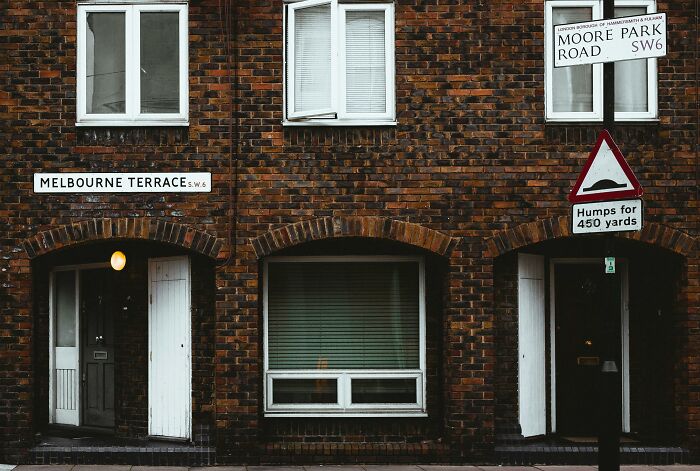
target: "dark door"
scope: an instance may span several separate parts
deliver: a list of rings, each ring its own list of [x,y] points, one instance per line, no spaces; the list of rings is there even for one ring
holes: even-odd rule
[[[82,425],[109,427],[114,427],[114,307],[111,282],[112,270],[105,268],[81,271],[80,281],[81,305],[82,363],[81,367],[83,392],[82,397],[83,418]]]
[[[619,371],[621,371],[620,357],[621,331],[619,274],[611,275],[604,273],[603,261],[593,264],[555,264],[556,373],[557,415],[557,429],[562,435],[585,436],[597,436],[598,398],[600,383],[600,370],[605,352],[603,329],[611,329],[616,341],[612,347]],[[606,294],[605,277],[613,277],[614,318],[606,324]]]

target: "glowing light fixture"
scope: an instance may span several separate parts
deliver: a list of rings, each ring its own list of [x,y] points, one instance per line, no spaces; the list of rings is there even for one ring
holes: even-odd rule
[[[118,271],[122,270],[125,266],[126,262],[126,257],[124,253],[120,251],[115,251],[112,255],[110,261],[111,266],[114,270]]]

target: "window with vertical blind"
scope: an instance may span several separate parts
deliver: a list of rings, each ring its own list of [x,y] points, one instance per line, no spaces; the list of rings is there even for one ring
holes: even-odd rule
[[[603,0],[550,0],[545,3],[545,62],[546,66],[545,85],[546,116],[549,121],[603,121],[603,64],[582,65],[554,68],[552,53],[553,29],[555,25],[590,21],[603,18]],[[657,118],[657,97],[656,58],[615,62],[615,120],[652,120]],[[643,15],[656,12],[655,0],[616,0],[615,5],[615,17]]]
[[[104,4],[86,3],[78,5],[77,52],[77,124],[94,126],[163,125],[186,125],[188,117],[188,51],[187,4],[179,3],[175,4],[138,2],[133,4]]]
[[[389,3],[363,3],[359,4],[339,3],[335,0],[305,0],[286,4],[285,79],[285,123],[290,124],[382,124],[393,123],[395,119],[394,89],[394,6]]]
[[[424,261],[417,257],[394,256],[374,257],[278,257],[267,259],[264,268],[265,362],[266,382],[265,410],[268,415],[306,414],[323,415],[374,414],[423,415],[425,408],[424,402],[425,354]]]

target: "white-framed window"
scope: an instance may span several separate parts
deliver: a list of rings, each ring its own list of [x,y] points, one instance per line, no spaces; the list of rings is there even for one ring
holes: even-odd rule
[[[286,125],[346,125],[350,124],[363,125],[393,124],[395,120],[394,45],[394,3],[340,3],[336,0],[304,0],[287,4],[285,8],[285,108],[284,119]]]
[[[128,4],[78,4],[77,48],[77,125],[104,126],[159,125],[188,125],[188,29],[186,4],[140,3]]]
[[[423,257],[403,256],[307,256],[303,257],[270,257],[264,263],[263,299],[264,321],[265,416],[426,416],[425,331],[425,265]]]
[[[583,65],[554,68],[553,63],[553,29],[555,25],[596,20],[603,18],[603,0],[546,0],[545,5],[545,95],[546,115],[547,121],[603,121],[603,64]],[[619,121],[640,121],[657,119],[657,63],[655,58],[615,62],[615,119]],[[643,15],[656,12],[655,0],[615,0],[615,17]]]

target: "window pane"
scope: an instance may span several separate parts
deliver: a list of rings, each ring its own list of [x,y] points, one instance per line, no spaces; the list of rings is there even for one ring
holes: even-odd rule
[[[86,97],[87,113],[101,114],[112,113],[125,113],[125,13],[87,12],[86,45]]]
[[[552,73],[553,95],[553,111],[558,112],[593,112],[593,65],[578,65],[568,67],[554,68]],[[577,8],[565,7],[565,8],[552,8],[553,21],[554,25],[588,21],[592,20],[592,8]]]
[[[56,346],[61,347],[76,347],[76,307],[75,284],[75,271],[61,271],[55,273],[56,338]]]
[[[419,368],[419,325],[418,266],[417,262],[347,263],[270,263],[268,281],[268,349],[270,369],[291,368],[320,369],[338,368]]]
[[[416,393],[416,381],[413,377],[409,379],[352,379],[352,403],[356,404],[363,403],[369,404],[384,403],[409,403],[414,404],[417,402]]]
[[[140,14],[140,43],[141,113],[179,113],[179,12],[154,12]]]
[[[354,113],[384,113],[386,109],[386,69],[385,46],[385,11],[359,11],[347,10],[346,18],[346,111]]]
[[[273,379],[273,404],[309,404],[314,403],[333,404],[337,403],[337,379],[319,378],[321,379]]]
[[[331,91],[330,87],[331,73],[331,13],[330,4],[295,10],[294,53],[295,68],[294,72],[294,111],[299,112],[309,110],[322,109],[331,107]]]
[[[647,63],[647,59],[636,59],[638,60],[619,61],[615,62],[615,111],[626,112],[644,112],[648,111],[648,86]],[[646,14],[646,8],[642,7],[615,7],[615,17],[643,15]]]

